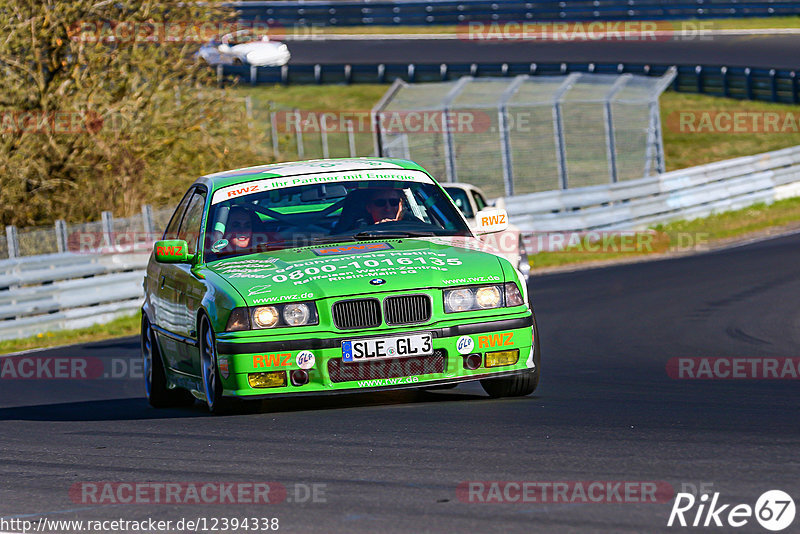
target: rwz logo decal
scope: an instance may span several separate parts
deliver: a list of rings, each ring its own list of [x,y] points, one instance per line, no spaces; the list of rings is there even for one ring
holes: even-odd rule
[[[253,368],[280,367],[286,367],[290,365],[291,353],[274,353],[276,354],[258,355],[253,355]]]
[[[227,197],[230,198],[250,193],[258,192],[258,184],[232,190],[227,192]]]
[[[501,346],[508,346],[513,345],[513,332],[505,332],[507,333],[502,333],[478,336],[478,348],[485,348]]]
[[[481,226],[492,226],[506,223],[506,218],[505,214],[496,214],[498,215],[485,216],[481,218]]]
[[[353,254],[359,254],[383,250],[388,250],[393,248],[390,244],[386,243],[368,243],[370,244],[353,245],[313,249],[314,254],[318,256],[327,256]]]
[[[166,247],[162,246],[157,246],[157,255],[162,256],[181,256],[183,247],[181,246],[170,246]]]

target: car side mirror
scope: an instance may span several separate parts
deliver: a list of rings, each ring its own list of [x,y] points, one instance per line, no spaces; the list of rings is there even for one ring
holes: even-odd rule
[[[501,232],[507,229],[509,225],[507,213],[505,209],[497,208],[487,208],[476,213],[475,217],[477,225],[475,231],[477,236]]]
[[[185,240],[179,240],[159,240],[154,243],[154,250],[155,260],[159,263],[167,263],[171,264],[178,263],[191,263],[195,256],[188,254],[188,246]]]
[[[221,44],[217,47],[217,48],[220,53],[227,53],[230,51],[231,47],[227,44],[223,44],[225,43]]]

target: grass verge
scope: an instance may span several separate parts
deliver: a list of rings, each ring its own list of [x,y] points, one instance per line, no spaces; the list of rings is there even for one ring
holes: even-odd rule
[[[139,334],[141,315],[139,311],[131,316],[120,317],[106,324],[100,324],[85,328],[73,330],[66,330],[41,333],[35,336],[20,339],[0,341],[0,354],[5,354],[32,349],[52,347],[78,343],[85,343]]]
[[[579,236],[581,240],[559,252],[541,252],[531,256],[531,264],[534,271],[570,265],[612,262],[626,259],[705,251],[731,243],[778,233],[800,227],[800,198],[790,198],[768,204],[761,203],[739,210],[726,212],[689,221],[677,221],[662,225],[653,226],[650,233],[636,233],[626,244],[621,237],[591,243],[587,243],[587,236]]]

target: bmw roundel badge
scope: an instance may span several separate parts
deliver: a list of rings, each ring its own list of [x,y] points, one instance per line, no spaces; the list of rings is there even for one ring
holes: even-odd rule
[[[375,278],[369,281],[370,284],[375,285],[382,285],[386,283],[385,279]]]

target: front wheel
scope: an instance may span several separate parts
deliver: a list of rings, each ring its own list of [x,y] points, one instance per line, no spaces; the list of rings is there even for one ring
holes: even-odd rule
[[[481,385],[486,393],[492,398],[523,396],[528,395],[534,392],[538,385],[540,374],[540,349],[538,328],[534,317],[533,329],[534,339],[534,347],[533,368],[524,373],[508,377],[483,379]]]
[[[223,413],[227,411],[231,408],[231,401],[222,397],[223,387],[219,371],[215,340],[213,330],[207,317],[203,316],[200,322],[200,351],[203,385],[206,402],[209,412],[214,413]]]

